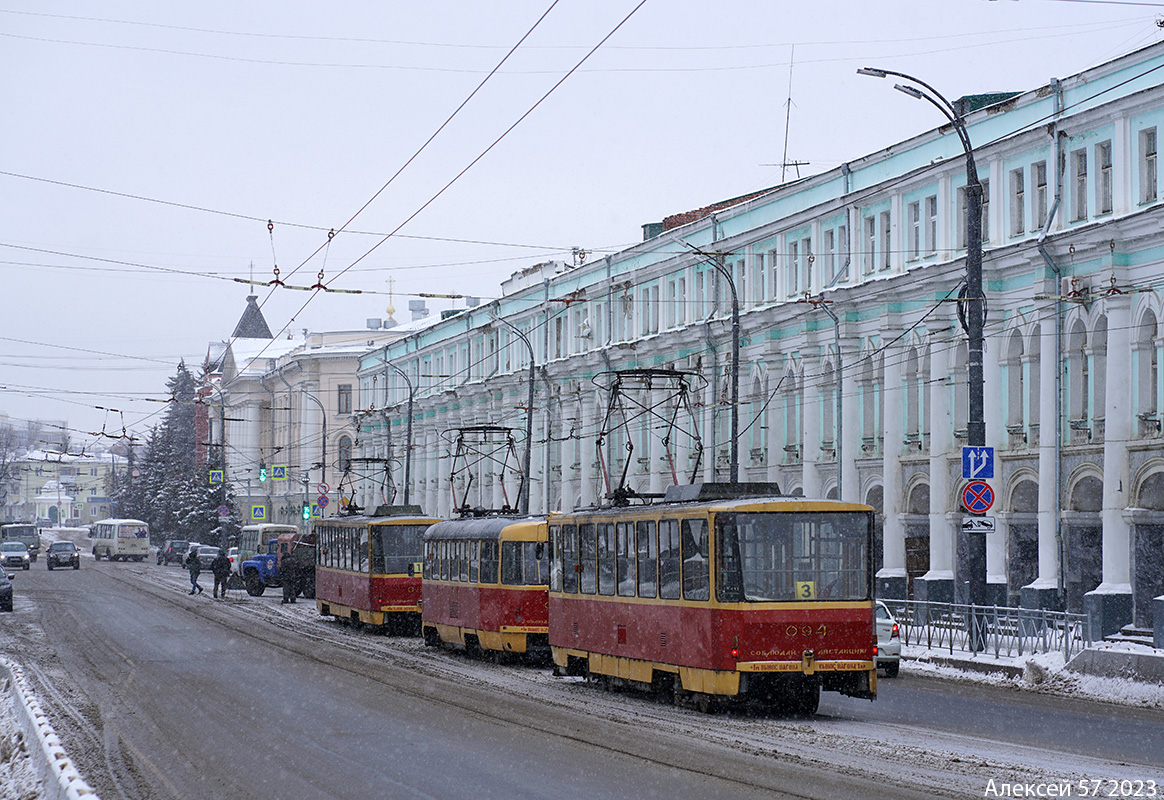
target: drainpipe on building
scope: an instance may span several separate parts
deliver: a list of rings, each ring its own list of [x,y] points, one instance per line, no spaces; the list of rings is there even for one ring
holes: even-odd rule
[[[1062,109],[1062,87],[1060,79],[1051,79],[1053,93],[1053,146],[1055,189],[1053,202],[1037,240],[1037,249],[1045,262],[1055,275],[1055,328],[1054,361],[1057,366],[1055,382],[1055,475],[1055,498],[1053,507],[1056,542],[1059,555],[1058,576],[1058,589],[1061,600],[1065,595],[1066,551],[1061,524],[1063,476],[1062,472],[1062,422],[1063,418],[1062,351],[1063,327],[1063,301],[1061,289],[1061,270],[1046,248],[1045,241],[1061,202],[1064,165],[1062,149],[1062,135],[1058,128],[1058,122]]]

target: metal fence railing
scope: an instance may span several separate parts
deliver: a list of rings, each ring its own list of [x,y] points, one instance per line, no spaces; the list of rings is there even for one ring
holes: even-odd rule
[[[1010,657],[1049,652],[1062,652],[1065,659],[1069,659],[1086,647],[1093,638],[1087,615],[1035,609],[883,599],[896,618],[903,644],[923,646],[927,649],[966,652],[972,657]]]

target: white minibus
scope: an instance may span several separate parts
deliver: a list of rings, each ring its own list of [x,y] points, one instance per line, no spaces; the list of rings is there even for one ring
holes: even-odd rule
[[[92,554],[96,560],[104,557],[111,561],[143,561],[149,555],[149,529],[147,523],[132,519],[105,519],[92,524],[90,538]]]

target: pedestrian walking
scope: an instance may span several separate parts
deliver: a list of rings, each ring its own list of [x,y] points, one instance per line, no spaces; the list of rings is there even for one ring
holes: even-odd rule
[[[224,549],[220,549],[217,555],[211,564],[211,570],[214,576],[213,596],[218,599],[220,588],[222,600],[226,597],[227,584],[231,571],[231,562]]]
[[[191,595],[203,593],[203,588],[198,584],[198,580],[201,570],[201,564],[196,547],[191,547],[188,552],[184,561],[184,565],[188,570],[190,574],[191,589],[189,593]]]

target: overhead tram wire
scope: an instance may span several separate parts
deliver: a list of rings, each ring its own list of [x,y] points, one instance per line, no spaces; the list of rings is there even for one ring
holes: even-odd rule
[[[525,112],[465,167],[451,179],[423,204],[372,247],[332,278],[329,283],[333,283],[366,258],[395,235],[406,225],[414,219],[478,163],[527,118],[608,41],[648,0],[639,0],[636,6]],[[319,292],[313,292],[278,333],[284,332],[317,296]]]
[[[344,232],[359,215],[364,211],[415,161],[468,104],[500,70],[504,65],[535,31],[557,5],[560,0],[553,0],[541,15],[519,40],[513,45],[493,68],[440,125],[377,191],[339,228],[334,230],[336,234]],[[328,238],[298,266],[288,273],[288,278],[292,276],[325,248],[332,238],[330,231]]]

